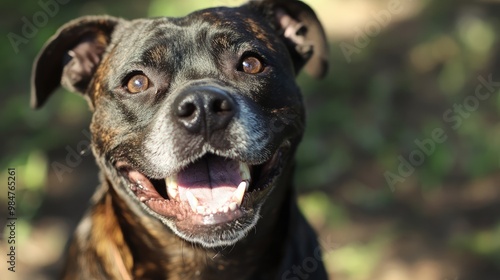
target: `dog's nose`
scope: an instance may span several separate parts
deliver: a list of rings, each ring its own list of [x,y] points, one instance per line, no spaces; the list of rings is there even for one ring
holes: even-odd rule
[[[220,89],[212,87],[198,87],[188,89],[180,93],[173,102],[173,108],[174,116],[189,132],[197,134],[204,134],[208,136],[217,130],[221,130],[226,128],[236,112],[236,104],[233,98],[227,93]]]

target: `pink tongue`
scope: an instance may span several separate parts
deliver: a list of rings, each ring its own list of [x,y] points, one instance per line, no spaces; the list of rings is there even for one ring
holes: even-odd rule
[[[197,198],[199,205],[206,206],[215,209],[226,204],[227,201],[230,200],[234,192],[237,188],[242,179],[239,172],[239,162],[213,155],[208,155],[195,162],[177,174],[177,180],[179,195],[181,201],[187,201],[186,192],[188,190]]]

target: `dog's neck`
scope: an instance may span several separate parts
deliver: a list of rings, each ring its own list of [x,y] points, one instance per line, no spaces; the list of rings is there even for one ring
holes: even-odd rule
[[[121,258],[116,260],[117,265],[109,267],[116,274],[128,273],[132,279],[154,279],[166,275],[170,275],[172,279],[208,279],[209,275],[216,275],[216,279],[272,279],[278,272],[283,253],[288,229],[289,217],[288,205],[279,206],[278,203],[293,204],[291,187],[287,189],[282,201],[274,202],[270,209],[263,208],[266,214],[262,216],[257,225],[246,237],[235,245],[230,247],[209,249],[184,241],[156,219],[150,218],[138,218],[117,194],[107,180],[108,190],[98,202],[97,208],[101,208],[106,213],[113,213],[116,219],[106,220],[105,228],[113,228],[114,234],[109,235],[105,242],[116,245],[117,250],[109,250],[110,255],[105,258]],[[267,273],[264,275],[257,275],[257,273]]]

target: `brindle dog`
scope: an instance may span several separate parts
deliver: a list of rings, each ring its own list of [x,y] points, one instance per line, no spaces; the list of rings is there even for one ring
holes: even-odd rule
[[[315,77],[323,77],[327,68],[327,46],[324,32],[312,9],[300,1],[252,1],[237,8],[220,7],[197,11],[184,17],[126,20],[109,16],[86,16],[67,23],[48,41],[35,62],[32,80],[32,106],[39,108],[60,84],[68,90],[81,93],[87,100],[93,113],[91,125],[92,149],[100,169],[101,183],[92,200],[90,208],[78,227],[70,247],[63,279],[327,279],[326,272],[320,260],[315,269],[304,270],[300,267],[306,258],[320,259],[321,254],[315,234],[298,210],[292,183],[295,151],[304,129],[304,104],[295,77],[302,68]]]

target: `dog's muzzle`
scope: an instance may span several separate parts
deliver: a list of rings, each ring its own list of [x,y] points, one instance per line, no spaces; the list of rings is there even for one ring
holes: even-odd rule
[[[176,124],[178,130],[173,130],[177,139],[182,139],[181,144],[174,146],[185,155],[190,155],[178,166],[174,166],[176,172],[170,172],[163,178],[150,177],[126,160],[119,160],[114,164],[124,178],[130,194],[142,203],[143,207],[154,216],[158,217],[182,236],[189,240],[198,241],[206,246],[227,245],[242,237],[258,221],[260,208],[274,185],[282,170],[288,157],[291,145],[289,139],[283,139],[275,146],[268,146],[260,161],[232,152],[227,148],[232,144],[227,137],[231,132],[231,123],[238,117],[243,118],[241,107],[229,93],[220,88],[204,85],[187,87],[173,97],[167,117]],[[201,144],[204,148],[199,150]]]

